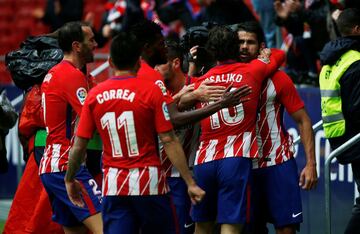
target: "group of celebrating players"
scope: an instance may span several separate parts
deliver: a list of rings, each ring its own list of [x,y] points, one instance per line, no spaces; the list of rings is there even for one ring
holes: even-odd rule
[[[206,49],[214,62],[212,68],[199,77],[192,77],[183,72],[183,51],[176,41],[165,41],[160,26],[150,21],[143,21],[133,26],[129,31],[120,33],[112,39],[109,60],[114,76],[97,85],[83,72],[86,64],[93,61],[93,52],[97,45],[90,26],[77,22],[71,22],[63,26],[58,33],[59,46],[64,51],[64,59],[49,71],[41,86],[42,113],[47,134],[45,150],[39,165],[40,178],[50,199],[53,213],[53,220],[61,225],[66,233],[86,233],[87,229],[94,233],[212,233],[216,231],[223,233],[267,233],[266,223],[273,223],[277,233],[294,233],[302,221],[300,187],[307,190],[316,187],[317,179],[313,131],[302,101],[289,77],[279,69],[285,58],[283,51],[266,49],[262,29],[256,22],[246,22],[236,25],[235,29],[225,26],[214,26],[209,33]],[[299,175],[293,152],[292,140],[282,123],[284,107],[298,125],[306,155],[306,165]],[[102,141],[102,181],[97,181],[83,163],[92,159],[86,153],[88,144],[96,131]]]

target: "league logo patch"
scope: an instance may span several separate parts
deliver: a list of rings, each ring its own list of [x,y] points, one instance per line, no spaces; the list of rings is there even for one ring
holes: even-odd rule
[[[157,85],[158,85],[162,92],[165,97],[167,95],[167,91],[165,86],[163,82],[160,80],[158,80],[154,83]]]
[[[170,120],[170,117],[169,112],[167,106],[165,102],[164,101],[162,105],[163,115],[164,113],[165,120]]]
[[[87,94],[87,90],[84,88],[83,87],[79,88],[76,92],[76,95],[81,104],[83,105],[85,101]]]
[[[52,76],[52,74],[48,73],[44,78],[43,82],[49,82],[51,80]]]

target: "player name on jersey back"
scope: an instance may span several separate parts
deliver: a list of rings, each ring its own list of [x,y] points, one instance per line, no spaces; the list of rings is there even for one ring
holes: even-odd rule
[[[233,73],[224,73],[226,74],[213,75],[205,79],[207,82],[208,80],[210,81],[218,83],[222,82],[229,83],[236,82],[240,83],[242,80],[243,76],[241,74]]]
[[[135,93],[127,89],[112,89],[110,90],[106,90],[96,96],[97,102],[100,104],[110,100],[119,99],[125,100],[131,102],[133,102],[135,97]]]

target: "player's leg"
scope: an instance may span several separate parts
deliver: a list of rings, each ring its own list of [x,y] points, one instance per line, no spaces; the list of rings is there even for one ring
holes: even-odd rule
[[[67,227],[63,226],[64,233],[67,234],[86,234],[88,230],[87,229],[84,225],[80,225],[80,226]]]
[[[96,182],[94,180],[86,169],[82,167],[76,175],[76,179],[81,183],[84,188],[85,193],[82,194],[85,203],[85,207],[77,207],[68,198],[64,181],[65,172],[45,174],[41,175],[41,179],[48,194],[50,199],[53,211],[53,220],[66,228],[67,231],[72,232],[73,228],[77,230],[82,228],[77,227],[82,225],[84,220],[88,219],[89,226],[88,227],[92,233],[102,233],[102,220],[100,215],[96,215],[101,211],[100,197],[101,193],[97,188]],[[94,221],[95,219],[97,224],[101,224],[100,226],[90,225],[89,223]],[[89,219],[90,216],[94,216],[93,218]]]
[[[271,218],[269,214],[268,201],[268,196],[266,187],[267,183],[267,168],[258,168],[252,170],[251,203],[251,214],[252,214],[251,218],[250,223],[247,228],[248,228],[248,233],[255,234],[268,234],[269,232],[267,226],[267,222],[269,222]]]
[[[195,225],[190,216],[190,210],[191,204],[190,199],[187,193],[187,188],[186,184],[182,178],[180,177],[170,177],[166,179],[168,183],[170,188],[170,192],[171,198],[176,210],[176,213],[178,221],[180,234],[190,234],[194,233],[194,229]]]
[[[262,169],[266,171],[266,188],[267,200],[269,208],[269,217],[275,228],[277,234],[288,234],[295,233],[303,219],[302,216],[302,210],[300,190],[298,185],[299,177],[295,159],[291,159],[279,165]]]
[[[242,226],[250,221],[250,191],[252,162],[250,158],[236,157],[228,158],[217,161],[218,165],[217,172],[218,196],[217,207],[217,222],[221,224],[221,234],[234,233],[241,233]]]
[[[355,201],[355,203],[352,210],[352,215],[346,227],[345,234],[355,233],[359,231],[357,230],[360,230],[360,199],[358,196]],[[358,162],[354,162],[352,163],[351,163],[354,179],[355,182],[357,186],[358,192],[360,191],[360,163]]]
[[[120,229],[122,234],[128,234],[139,233],[139,228],[140,226],[139,219],[136,214],[135,210],[132,204],[132,198],[129,196],[104,196],[102,202],[103,207],[102,211],[102,215],[104,224],[104,233],[111,234],[115,234],[120,233]]]
[[[195,227],[195,234],[205,234],[212,233],[214,229],[215,225],[215,222],[196,222]]]
[[[194,174],[195,180],[198,186],[202,188],[206,193],[203,200],[199,203],[195,205],[192,205],[191,214],[192,219],[195,223],[195,234],[205,234],[212,233],[216,219],[217,211],[217,188],[216,171],[217,165],[216,161],[213,161],[202,164],[194,166]]]
[[[179,233],[179,228],[176,215],[175,207],[172,203],[170,195],[166,194],[167,195],[158,195],[138,196],[134,196],[133,201],[133,205],[136,209],[136,213],[140,220],[141,232],[143,234],[151,234],[155,233],[160,234],[174,234]]]
[[[102,220],[101,213],[97,213],[97,214],[91,216],[82,221],[83,224],[90,230],[91,230],[92,234],[102,234],[103,232],[103,224]]]
[[[222,224],[221,227],[221,234],[237,234],[241,233],[241,232],[243,225],[241,224]]]
[[[296,230],[298,225],[286,225],[288,226],[278,227],[276,229],[276,234],[296,234]]]

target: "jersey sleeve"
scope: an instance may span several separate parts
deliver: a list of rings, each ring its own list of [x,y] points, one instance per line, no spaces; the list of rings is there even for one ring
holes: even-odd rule
[[[64,88],[63,93],[66,99],[77,114],[80,115],[82,107],[85,101],[88,92],[87,89],[86,78],[84,74],[81,78],[78,72],[76,73],[70,73],[66,83],[64,81],[63,90]]]
[[[92,137],[94,130],[95,132],[96,126],[91,110],[90,106],[92,102],[93,98],[92,99],[90,95],[89,96],[85,102],[81,112],[80,118],[78,126],[76,133],[76,136],[88,139],[92,138]]]
[[[170,116],[165,99],[166,98],[162,95],[161,91],[154,86],[152,94],[152,104],[154,109],[156,130],[159,133],[165,132],[169,131],[173,129],[173,127],[170,120]]]
[[[275,73],[283,62],[284,62],[285,58],[285,54],[282,50],[276,49],[272,49],[271,52],[270,58],[270,62],[268,63],[260,59],[254,59],[254,60],[250,62],[249,67],[250,65],[249,69],[254,76],[254,78],[261,82],[272,74]]]
[[[274,76],[272,81],[276,80],[276,83],[280,85],[280,91],[278,97],[280,103],[282,103],[288,113],[291,114],[303,108],[304,108],[304,103],[298,93],[293,83],[290,78],[286,75],[286,73],[278,71]]]
[[[172,99],[171,95],[168,90],[167,90],[165,85],[162,79],[159,79],[155,81],[155,83],[160,89],[164,97],[164,99],[167,105],[168,104],[169,104],[173,102],[173,97]]]

